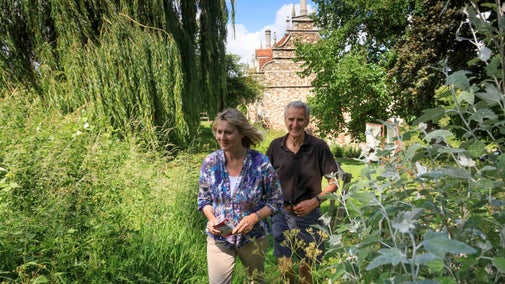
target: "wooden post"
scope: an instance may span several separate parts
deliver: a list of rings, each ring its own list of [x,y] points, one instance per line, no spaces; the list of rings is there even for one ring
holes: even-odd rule
[[[331,199],[330,202],[329,206],[328,213],[332,218],[335,217],[339,218],[343,216],[344,212],[340,206],[336,206],[338,207],[335,215],[335,199]],[[352,174],[344,172],[344,171],[340,169],[339,172],[339,177],[342,181],[342,185],[341,186],[342,190],[342,194],[344,194],[344,188],[346,184],[350,182],[352,178]]]

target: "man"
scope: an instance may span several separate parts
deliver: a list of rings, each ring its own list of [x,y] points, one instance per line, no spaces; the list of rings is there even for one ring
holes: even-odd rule
[[[321,215],[320,203],[324,200],[322,196],[335,191],[338,187],[330,178],[326,187],[322,190],[322,178],[328,174],[337,173],[338,166],[326,142],[307,133],[305,129],[309,123],[310,111],[308,105],[300,101],[289,102],[285,108],[284,115],[285,123],[288,132],[285,136],[274,139],[267,150],[267,154],[280,179],[284,197],[284,207],[282,211],[272,217],[274,245],[274,254],[278,259],[278,265],[285,278],[287,283],[295,283],[294,260],[298,260],[298,273],[299,283],[312,283],[311,268],[316,260],[321,261],[324,249],[324,242],[316,229],[310,226],[320,223],[319,219]],[[286,237],[286,231],[290,235],[296,234],[296,239],[303,240],[302,246]]]

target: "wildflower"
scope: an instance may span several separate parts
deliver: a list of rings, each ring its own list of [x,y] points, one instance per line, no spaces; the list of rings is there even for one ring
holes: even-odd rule
[[[465,156],[466,155],[460,155],[457,161],[460,166],[466,167],[466,166],[470,167],[474,167],[476,164],[474,160]]]
[[[360,224],[360,222],[354,221],[352,221],[352,224],[347,228],[349,228],[349,232],[352,233],[356,233],[358,231]]]
[[[485,46],[479,46],[478,51],[478,58],[482,61],[486,61],[490,59],[491,57],[492,52],[491,49],[490,49]]]
[[[418,124],[419,131],[420,129],[423,133],[424,132],[427,130],[427,124],[422,122]]]
[[[322,215],[319,219],[323,224],[324,226],[328,226],[330,225],[331,217],[326,213]]]
[[[83,129],[88,129],[89,127],[89,123],[86,122],[83,127],[85,128]]]
[[[330,246],[337,246],[341,244],[342,242],[342,235],[338,234],[339,235],[331,235],[329,241]]]
[[[401,222],[395,222],[392,224],[393,228],[397,229],[398,230],[402,233],[408,233],[410,229],[414,229],[415,227],[414,223],[410,220],[406,219],[402,219]]]
[[[423,174],[427,172],[427,167],[423,166],[419,161],[416,161],[415,164],[416,169],[417,173],[417,177],[419,177]]]

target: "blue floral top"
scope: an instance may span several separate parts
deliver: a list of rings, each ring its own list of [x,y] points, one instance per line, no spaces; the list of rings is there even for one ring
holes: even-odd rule
[[[248,149],[240,175],[238,178],[236,189],[231,193],[229,174],[226,168],[224,151],[220,150],[213,152],[204,159],[200,172],[198,202],[198,209],[202,210],[204,206],[211,205],[215,216],[220,222],[226,218],[232,222],[234,226],[238,225],[239,221],[246,216],[251,214],[267,205],[274,215],[283,207],[283,197],[279,179],[275,170],[270,163],[268,157],[256,150]],[[239,234],[226,237],[218,236],[213,235],[207,231],[208,235],[216,239],[225,241],[226,246],[231,247],[240,247],[250,242],[254,239],[266,236],[270,231],[270,225],[265,219],[256,224],[252,230],[246,234]]]

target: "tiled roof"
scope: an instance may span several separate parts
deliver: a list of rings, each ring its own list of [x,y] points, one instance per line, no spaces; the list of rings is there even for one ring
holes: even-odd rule
[[[290,36],[289,35],[291,34],[286,34],[276,43],[276,47],[281,47],[285,44],[286,44]]]
[[[256,57],[258,61],[259,70],[261,70],[263,66],[266,62],[270,61],[273,59],[273,55],[272,48],[267,48],[265,49],[256,49],[255,51]]]

